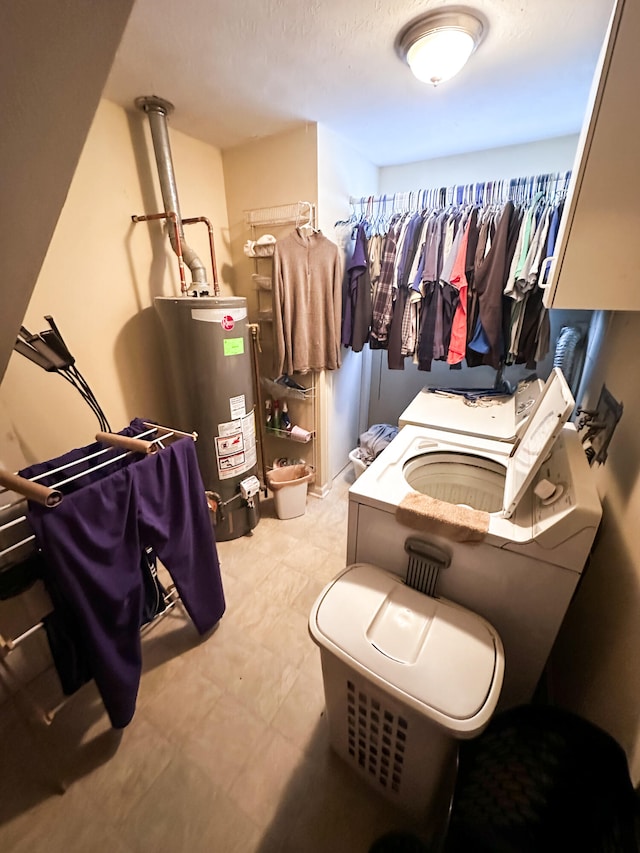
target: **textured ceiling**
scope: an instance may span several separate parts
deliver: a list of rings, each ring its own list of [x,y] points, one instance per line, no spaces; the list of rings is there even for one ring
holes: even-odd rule
[[[276,133],[304,121],[320,122],[343,137],[375,165],[390,165],[574,133],[580,130],[592,78],[614,0],[478,0],[473,4],[489,23],[487,36],[459,76],[435,89],[417,81],[394,51],[394,39],[404,24],[428,9],[452,5],[432,0],[182,0],[137,0],[104,93],[106,97],[130,109],[136,96],[156,94],[175,103],[171,126],[222,149],[259,137]]]

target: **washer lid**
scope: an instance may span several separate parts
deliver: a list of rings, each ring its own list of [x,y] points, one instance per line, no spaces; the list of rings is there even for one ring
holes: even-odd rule
[[[532,482],[542,463],[547,457],[575,405],[571,392],[561,371],[554,367],[540,396],[536,402],[523,433],[515,445],[508,462],[505,483],[503,513],[506,518],[510,518]]]
[[[432,598],[406,586],[399,577],[369,564],[354,564],[326,587],[313,608],[310,620],[310,630],[314,640],[391,695],[459,735],[473,736],[486,725],[495,707],[502,684],[504,661],[501,641],[494,629],[481,617],[447,601]]]

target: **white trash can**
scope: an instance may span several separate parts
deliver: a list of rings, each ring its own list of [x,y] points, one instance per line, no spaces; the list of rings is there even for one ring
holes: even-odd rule
[[[312,608],[309,624],[310,634],[320,648],[330,740],[333,749],[379,792],[420,819],[436,818],[443,787],[452,793],[458,740],[478,736],[490,721],[499,697],[504,673],[504,655],[501,640],[491,625],[478,615],[448,601],[433,598],[406,586],[398,576],[363,563],[350,566],[325,587]]]
[[[304,515],[306,508],[307,485],[313,478],[313,469],[307,464],[295,464],[277,468],[267,472],[267,486],[273,492],[276,514],[279,519],[288,519]]]

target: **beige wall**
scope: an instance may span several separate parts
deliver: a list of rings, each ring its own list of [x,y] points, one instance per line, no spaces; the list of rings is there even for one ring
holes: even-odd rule
[[[603,519],[593,558],[562,628],[552,659],[553,684],[556,698],[562,704],[590,719],[610,732],[626,750],[635,784],[640,781],[640,541],[638,534],[640,515],[640,440],[638,433],[640,402],[636,368],[640,335],[640,314],[621,313],[613,315],[597,360],[585,406],[596,405],[603,382],[616,399],[624,404],[624,412],[610,446],[607,464],[594,470],[603,504]]]
[[[120,39],[134,0],[119,0],[98,4],[77,0],[55,3],[44,0],[4,0],[2,7],[2,54],[3,84],[0,88],[0,113],[3,117],[0,138],[0,168],[2,191],[0,195],[0,336],[0,382],[3,375],[16,335],[38,275]]]
[[[100,402],[114,430],[120,428],[136,414],[166,422],[171,420],[170,396],[163,366],[159,330],[152,302],[154,295],[179,293],[177,265],[159,223],[131,223],[131,215],[158,211],[162,207],[146,118],[140,111],[129,113],[103,99],[96,114],[23,323],[33,332],[47,328],[43,315],[53,315],[80,368]],[[92,440],[98,421],[76,391],[56,374],[49,374],[14,353],[0,389],[0,396],[27,461],[37,461]],[[218,267],[222,280],[229,282],[231,262],[221,152],[170,128],[170,138],[183,217],[205,215],[214,222]],[[208,232],[203,224],[186,228],[187,239],[209,268]],[[232,292],[225,283],[223,293]]]
[[[262,234],[273,232],[276,237],[285,235],[292,226],[287,224],[275,232],[273,228],[257,228],[254,234],[245,222],[245,211],[290,204],[301,200],[317,203],[318,192],[317,171],[317,129],[315,124],[310,124],[291,131],[257,140],[223,151],[223,158],[231,252],[234,267],[236,296],[247,296],[250,316],[255,321],[257,309],[257,298],[250,275],[254,272],[254,263],[243,254],[243,245],[249,239],[255,239]]]
[[[245,256],[243,250],[245,242],[269,232],[279,239],[292,231],[294,223],[261,226],[251,229],[246,223],[246,211],[294,204],[300,201],[318,203],[317,147],[317,125],[310,124],[288,132],[261,139],[223,151],[223,158],[232,259],[234,267],[236,294],[247,298],[250,321],[257,322],[259,307],[265,310],[270,304],[270,294],[264,291],[259,298],[251,276],[255,272],[271,276],[272,259],[263,259],[257,262]],[[321,491],[328,480],[327,460],[322,456],[320,442],[301,444],[270,436],[265,439],[265,462],[269,468],[277,457],[302,459],[316,465],[317,475],[312,491]],[[292,422],[308,429],[317,429],[323,407],[322,394],[318,394],[314,403],[288,400]],[[272,324],[264,322],[260,324],[262,353],[260,357],[260,373],[273,378],[273,349]]]

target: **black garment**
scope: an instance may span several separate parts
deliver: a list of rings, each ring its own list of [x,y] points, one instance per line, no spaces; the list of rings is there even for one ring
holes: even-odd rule
[[[507,236],[505,287],[516,249],[524,210],[523,208],[515,208],[510,221],[508,237]],[[511,314],[514,304],[512,297],[503,295],[502,300],[502,334],[504,343],[504,358],[507,359],[511,330]]]
[[[364,225],[359,225],[357,233],[356,242],[352,258],[347,266],[347,273],[345,277],[345,297],[343,303],[342,336],[342,344],[346,347],[350,347],[356,352],[362,351],[364,344],[368,342],[372,312],[371,284],[369,270],[367,239]]]
[[[479,237],[478,214],[478,209],[474,208],[471,213],[469,223],[469,230],[465,266],[465,276],[468,285],[467,292],[467,344],[471,341],[474,331],[477,319],[478,311],[478,303],[477,294],[475,288],[475,258]]]
[[[156,555],[151,547],[143,549],[140,566],[143,580],[144,597],[141,626],[150,622],[167,608],[165,600],[166,590],[158,578]]]
[[[436,313],[439,307],[440,286],[439,282],[425,282],[424,287],[424,294],[422,306],[418,350],[418,370],[431,371],[436,320]]]
[[[20,562],[6,566],[0,567],[0,601],[7,600],[24,592],[34,584],[41,576],[41,558],[38,554],[34,554]]]
[[[93,677],[88,657],[81,639],[81,634],[72,613],[67,608],[59,607],[42,619],[53,660],[64,694],[68,696],[73,694]]]
[[[354,352],[361,352],[369,339],[370,328],[372,313],[372,303],[371,286],[369,270],[367,266],[357,280],[357,288],[355,312],[354,314],[351,345]]]
[[[474,359],[475,364],[471,364],[469,357],[473,351],[469,349],[467,361],[471,367],[477,364],[487,364],[498,369],[504,356],[504,339],[502,333],[502,299],[508,269],[506,264],[508,240],[514,207],[510,200],[505,205],[496,228],[489,251],[484,258],[477,260],[475,271],[475,287],[479,302],[478,315],[489,345],[489,352]]]
[[[453,322],[460,300],[460,293],[457,287],[445,282],[442,286],[442,308],[443,328],[442,347],[444,355],[438,356],[438,359],[446,361],[448,354],[452,331]]]
[[[404,357],[402,354],[402,342],[403,320],[406,302],[408,295],[407,287],[403,287],[398,290],[395,301],[389,336],[388,349],[388,368],[391,370],[404,370]]]
[[[536,368],[535,354],[536,354],[541,318],[541,312],[545,310],[542,304],[543,290],[536,285],[527,295],[522,327],[518,343],[518,353],[515,360],[516,364],[525,363],[527,368],[532,370]]]

